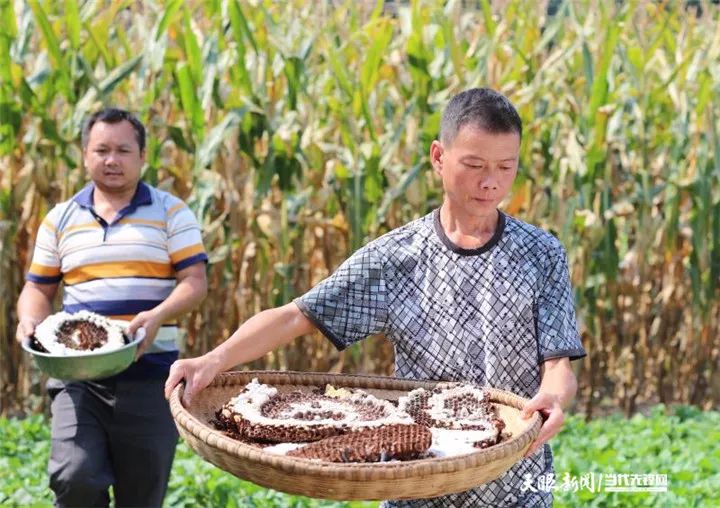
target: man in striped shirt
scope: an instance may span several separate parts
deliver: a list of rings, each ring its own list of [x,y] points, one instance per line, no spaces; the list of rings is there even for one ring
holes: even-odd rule
[[[33,258],[18,304],[18,341],[32,334],[36,325],[51,313],[54,296],[63,282],[63,310],[69,313],[86,310],[127,322],[130,336],[143,328],[146,336],[139,348],[137,361],[122,373],[106,379],[89,382],[66,382],[50,379],[47,388],[52,399],[52,450],[49,465],[50,482],[58,506],[108,506],[111,484],[117,506],[160,506],[164,497],[178,435],[161,390],[170,366],[177,358],[177,317],[195,308],[206,295],[205,255],[199,223],[183,201],[139,180],[145,154],[145,128],[127,111],[107,108],[92,115],[82,131],[83,161],[92,182],[68,201],[58,204],[49,212],[38,231]]]

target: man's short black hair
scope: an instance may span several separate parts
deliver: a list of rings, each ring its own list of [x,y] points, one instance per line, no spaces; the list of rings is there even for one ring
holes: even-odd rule
[[[452,98],[444,111],[441,123],[440,139],[443,143],[450,144],[454,141],[461,127],[468,124],[481,128],[493,134],[516,132],[522,138],[522,122],[517,111],[510,101],[503,95],[489,88],[474,88],[462,92]]]
[[[145,148],[146,140],[146,132],[143,125],[133,114],[126,110],[115,108],[106,108],[93,113],[86,121],[82,130],[81,139],[83,150],[87,148],[90,132],[92,128],[96,123],[101,122],[113,124],[124,121],[128,121],[132,126],[135,131],[135,136],[141,153]]]

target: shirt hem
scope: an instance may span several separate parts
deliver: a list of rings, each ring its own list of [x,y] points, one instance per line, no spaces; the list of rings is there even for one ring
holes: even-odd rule
[[[312,322],[325,337],[329,339],[334,346],[340,351],[346,349],[347,345],[342,342],[338,336],[325,326],[316,314],[299,298],[298,298],[293,301],[306,318],[307,318]]]
[[[576,349],[568,349],[549,352],[541,355],[540,358],[540,364],[548,360],[553,359],[567,357],[572,361],[584,358],[587,354],[584,349],[574,348]]]
[[[41,276],[29,273],[25,277],[26,280],[32,282],[40,284],[53,284],[58,283],[62,281],[62,275],[52,276]]]
[[[186,268],[195,264],[203,263],[207,264],[209,260],[207,255],[205,253],[201,253],[182,260],[177,263],[173,264],[173,268],[176,272]]]

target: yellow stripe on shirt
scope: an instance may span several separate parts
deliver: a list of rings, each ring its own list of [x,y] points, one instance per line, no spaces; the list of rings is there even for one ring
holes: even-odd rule
[[[166,214],[166,217],[170,217],[176,212],[186,207],[186,203],[185,205],[184,201],[173,206],[169,209],[168,210]]]
[[[48,218],[45,218],[42,223],[42,225],[46,227],[48,229],[54,234],[58,231],[57,230],[56,228]]]
[[[110,319],[124,321],[132,321],[136,316],[136,314],[130,314],[126,315],[111,315],[105,316]],[[175,320],[170,320],[161,324],[167,326],[178,326],[179,322]]]
[[[142,219],[128,218],[124,218],[117,222],[120,224],[137,224],[154,226],[163,229],[166,227],[166,223],[163,221],[152,220]]]
[[[188,258],[198,254],[205,253],[204,249],[203,244],[199,243],[178,250],[170,254],[171,263],[176,264]]]
[[[64,277],[65,283],[71,285],[96,279],[107,278],[134,277],[173,278],[175,274],[171,264],[146,261],[120,261],[116,262],[99,263],[84,265],[67,272]]]
[[[60,240],[67,234],[72,231],[86,229],[98,229],[103,227],[99,223],[95,221],[66,227],[60,233]]]
[[[55,277],[61,274],[60,266],[49,266],[43,265],[36,263],[32,263],[29,272],[34,275],[42,277]]]

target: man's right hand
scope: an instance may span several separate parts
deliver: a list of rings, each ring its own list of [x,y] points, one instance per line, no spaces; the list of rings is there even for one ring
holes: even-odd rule
[[[16,339],[19,344],[26,338],[32,336],[34,332],[37,325],[39,324],[40,320],[33,318],[21,318],[18,324],[16,331]]]
[[[184,379],[185,387],[182,402],[186,407],[195,395],[203,389],[221,372],[235,365],[241,365],[260,358],[269,352],[287,344],[298,336],[311,333],[317,330],[313,322],[304,315],[294,301],[283,306],[263,311],[244,322],[229,339],[215,349],[198,358],[177,361],[172,365],[165,387],[165,395],[168,400],[174,388]]]
[[[36,326],[52,313],[52,303],[60,283],[43,284],[27,281],[24,286],[18,299],[17,309],[17,313],[19,320],[16,332],[16,340],[20,342],[34,334]]]
[[[212,382],[216,375],[223,370],[221,363],[211,352],[196,358],[179,360],[172,364],[165,386],[165,396],[168,401],[174,388],[184,379],[185,381],[185,387],[182,398],[182,403],[186,408],[189,404],[194,396]]]

